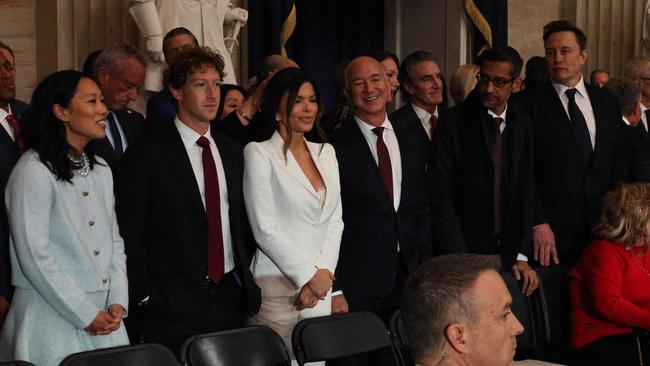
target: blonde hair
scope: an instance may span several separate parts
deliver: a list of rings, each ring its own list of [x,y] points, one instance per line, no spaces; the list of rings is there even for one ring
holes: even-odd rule
[[[650,184],[640,183],[620,183],[616,191],[607,193],[603,200],[603,205],[602,212],[593,232],[596,239],[600,239],[607,240],[620,245],[628,246],[641,245],[647,247],[650,245],[649,237],[646,226],[650,218]]]
[[[467,96],[476,85],[476,76],[480,69],[477,65],[469,64],[462,64],[454,72],[450,80],[449,89],[455,104],[459,104],[463,102]]]

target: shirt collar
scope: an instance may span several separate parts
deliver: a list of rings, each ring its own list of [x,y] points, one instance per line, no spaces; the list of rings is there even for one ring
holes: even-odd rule
[[[650,108],[648,107],[647,107],[642,103],[640,103],[640,107],[642,115],[645,111],[646,110]]]
[[[420,120],[426,120],[428,121],[431,117],[431,113],[419,107],[413,103],[411,103],[411,105],[416,114]],[[438,115],[438,109],[437,106],[433,114],[434,115],[435,115],[437,119]]]
[[[563,84],[559,83],[552,82],[552,85],[554,89],[559,96],[561,96],[565,94],[566,90],[573,88],[575,88],[580,95],[585,98],[588,98],[588,96],[585,85],[583,77],[581,73],[580,78],[580,79],[577,84],[573,87],[569,87]]]
[[[183,142],[186,147],[194,146],[198,146],[196,143],[201,136],[205,136],[210,142],[212,145],[212,140],[210,132],[210,126],[205,135],[201,135],[186,125],[176,116],[174,122]]]
[[[493,118],[501,118],[505,123],[506,119],[507,107],[508,107],[506,103],[506,106],[503,112],[499,115],[498,115],[491,110],[489,109],[487,109],[488,114]]]
[[[1,108],[0,109],[0,121],[4,120],[9,114],[12,114],[11,107],[9,103],[8,105],[8,112]]]
[[[631,124],[629,120],[624,116],[622,116],[622,119],[625,124],[629,126],[631,126]]]
[[[376,127],[367,123],[360,118],[355,115],[354,118],[362,132],[365,134],[371,134],[373,129]],[[383,127],[384,129],[393,130],[392,124],[391,123],[388,118],[388,116],[386,113],[384,122],[379,126],[377,127]]]

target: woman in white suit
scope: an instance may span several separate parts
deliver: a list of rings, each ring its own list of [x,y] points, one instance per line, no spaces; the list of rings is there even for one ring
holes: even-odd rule
[[[279,71],[268,84],[262,108],[274,116],[277,122],[277,130],[269,140],[259,143],[250,143],[245,147],[244,197],[250,223],[259,248],[252,264],[252,272],[262,292],[262,306],[253,321],[271,327],[281,335],[290,349],[291,332],[298,321],[305,318],[331,314],[331,291],[343,228],[338,165],[332,145],[307,142],[304,136],[315,127],[321,111],[320,97],[314,83],[297,68]]]
[[[105,118],[108,111],[95,81],[72,69],[48,75],[35,89],[30,107],[20,126],[29,150],[24,153],[12,172],[7,185],[6,200],[11,232],[11,254],[12,282],[15,288],[12,304],[0,337],[0,361],[25,360],[40,366],[58,365],[63,358],[72,353],[129,344],[122,322],[128,303],[128,290],[124,246],[118,230],[115,214],[111,170],[101,158],[94,158],[88,142],[105,137]]]

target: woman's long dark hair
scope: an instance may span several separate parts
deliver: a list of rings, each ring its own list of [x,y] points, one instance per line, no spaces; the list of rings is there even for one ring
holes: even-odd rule
[[[286,112],[287,118],[290,116],[298,93],[302,85],[306,83],[310,83],[314,90],[318,106],[318,113],[315,120],[313,129],[315,129],[319,137],[321,142],[326,142],[326,137],[320,125],[320,118],[323,113],[323,106],[319,91],[314,81],[307,77],[304,72],[297,68],[287,68],[276,73],[270,81],[266,88],[261,109],[274,118],[280,109],[283,96],[287,94]],[[288,129],[288,139],[290,142],[292,132],[290,126]],[[286,155],[289,143],[285,142],[284,150]]]
[[[67,155],[73,148],[67,143],[65,125],[53,114],[53,107],[57,104],[64,108],[69,108],[72,99],[76,93],[80,80],[87,77],[77,70],[64,70],[53,73],[40,82],[33,93],[30,106],[21,119],[21,129],[27,148],[31,148],[37,152],[40,159],[58,179],[71,182],[75,165]],[[87,144],[84,150],[90,162],[91,170],[96,162],[92,149],[91,144]]]

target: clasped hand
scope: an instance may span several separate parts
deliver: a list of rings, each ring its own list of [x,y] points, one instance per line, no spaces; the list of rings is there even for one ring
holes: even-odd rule
[[[124,313],[124,308],[118,304],[113,304],[109,306],[108,311],[100,311],[90,325],[84,329],[87,332],[94,336],[101,335],[106,335],[119,329]]]
[[[309,282],[303,286],[295,301],[294,306],[295,304],[297,310],[302,310],[306,308],[314,308],[319,300],[323,300],[328,292],[332,287],[335,276],[327,269],[320,268],[316,272]]]

